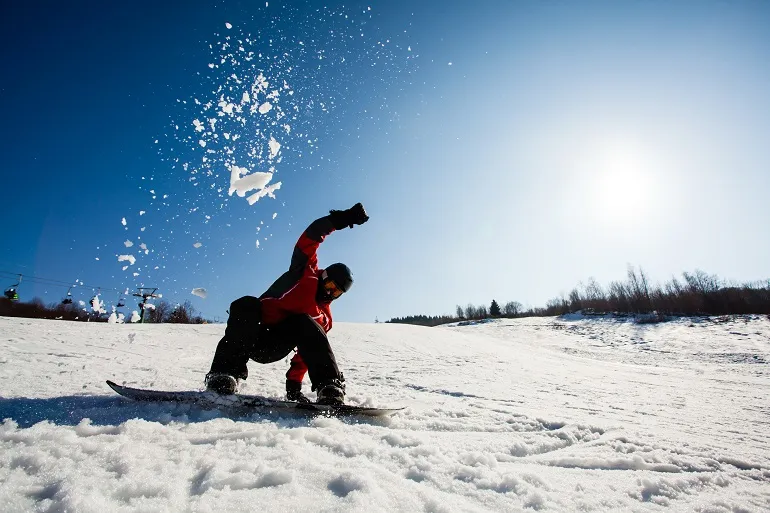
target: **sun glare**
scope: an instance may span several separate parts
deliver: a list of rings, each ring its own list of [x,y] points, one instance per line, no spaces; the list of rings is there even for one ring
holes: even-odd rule
[[[595,183],[596,205],[599,215],[605,216],[624,221],[632,220],[644,214],[648,209],[650,198],[646,165],[642,153],[626,146],[617,145],[606,149],[597,163],[594,176]]]

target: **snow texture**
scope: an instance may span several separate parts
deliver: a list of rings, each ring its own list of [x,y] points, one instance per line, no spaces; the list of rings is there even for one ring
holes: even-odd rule
[[[430,328],[388,324],[336,324],[329,336],[346,379],[350,404],[408,407],[388,419],[344,419],[282,416],[269,412],[242,417],[187,406],[133,403],[112,393],[103,380],[156,389],[199,389],[224,326],[84,323],[0,318],[0,467],[0,501],[3,511],[143,512],[148,511],[318,511],[431,512],[600,511],[733,513],[770,511],[770,442],[766,434],[770,415],[770,322],[766,317],[683,319],[653,326],[609,319],[528,318]],[[250,378],[242,384],[242,392],[282,397],[288,360],[265,366],[250,362]]]
[[[123,313],[120,313],[116,312],[116,310],[114,306],[113,309],[108,319],[109,324],[110,323],[117,324],[121,324],[125,322],[125,317]]]

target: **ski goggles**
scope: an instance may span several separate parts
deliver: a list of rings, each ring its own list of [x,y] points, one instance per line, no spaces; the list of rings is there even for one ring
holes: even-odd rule
[[[332,299],[336,299],[341,296],[344,292],[336,283],[333,279],[329,278],[325,270],[322,274],[322,284],[325,291],[328,296]]]

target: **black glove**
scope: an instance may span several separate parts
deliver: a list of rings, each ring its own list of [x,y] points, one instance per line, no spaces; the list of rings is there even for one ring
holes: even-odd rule
[[[334,227],[337,230],[347,227],[353,228],[354,225],[359,225],[365,223],[369,218],[362,204],[358,203],[349,209],[340,211],[338,210],[331,210],[329,216]]]

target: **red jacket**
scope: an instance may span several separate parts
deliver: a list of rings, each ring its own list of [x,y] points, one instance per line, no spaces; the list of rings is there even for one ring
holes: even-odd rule
[[[262,322],[268,325],[275,324],[294,314],[308,314],[328,333],[332,327],[332,317],[329,303],[318,303],[316,297],[321,271],[318,267],[317,250],[327,235],[335,231],[329,217],[322,217],[310,224],[300,237],[295,245],[289,270],[276,280],[260,298],[262,310]],[[301,382],[308,369],[297,352],[292,360],[287,376],[289,380]]]

